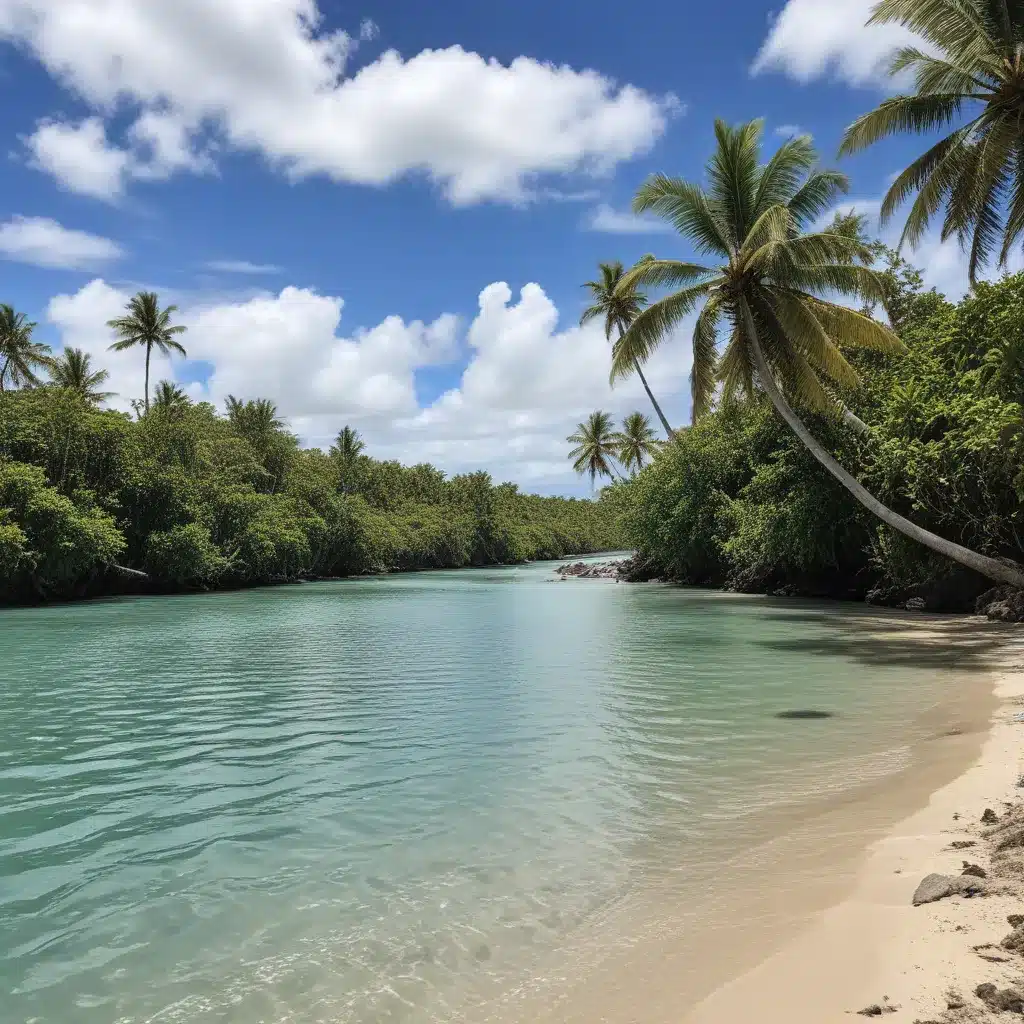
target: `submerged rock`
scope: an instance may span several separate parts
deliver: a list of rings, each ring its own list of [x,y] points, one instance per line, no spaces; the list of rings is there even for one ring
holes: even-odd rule
[[[919,885],[912,898],[913,905],[918,906],[956,895],[969,896],[985,894],[988,890],[986,880],[972,876],[951,876],[932,874],[925,877]]]
[[[797,709],[784,711],[778,713],[774,716],[779,719],[792,720],[813,720],[828,719],[834,717],[834,713],[820,710],[810,709]]]

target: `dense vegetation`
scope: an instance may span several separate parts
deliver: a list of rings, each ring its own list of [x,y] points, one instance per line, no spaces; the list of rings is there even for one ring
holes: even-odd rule
[[[310,577],[518,562],[612,548],[618,544],[608,503],[527,495],[480,472],[449,478],[431,465],[407,466],[368,458],[355,431],[345,429],[330,452],[302,449],[268,402],[231,400],[225,417],[207,403],[193,404],[172,384],[160,382],[147,414],[140,409],[137,417],[99,409],[87,388],[52,384],[8,390],[0,396],[0,599],[7,601],[58,599],[122,591],[127,587],[167,590],[244,586]]]
[[[648,573],[682,581],[748,590],[902,601],[918,596],[935,609],[965,609],[992,583],[890,530],[857,502],[815,459],[764,398],[720,405],[682,432],[634,482],[609,488],[609,498],[619,503],[628,539],[644,554]],[[928,529],[991,556],[1024,560],[1024,273],[994,284],[978,283],[974,293],[957,304],[921,287],[920,276],[890,251],[884,276],[888,314],[908,352],[900,357],[865,352],[852,357],[861,383],[841,396],[871,430],[864,436],[836,417],[820,413],[806,416],[810,429],[836,457],[888,505]]]

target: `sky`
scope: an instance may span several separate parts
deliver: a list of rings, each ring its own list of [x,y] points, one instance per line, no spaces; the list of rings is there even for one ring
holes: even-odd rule
[[[609,385],[610,349],[600,325],[577,326],[598,261],[688,256],[686,245],[663,226],[629,213],[635,189],[654,171],[699,180],[712,145],[714,120],[764,119],[766,151],[796,131],[813,134],[824,163],[834,165],[843,128],[897,87],[884,73],[886,57],[909,37],[899,27],[865,27],[872,0],[729,0],[661,6],[642,18],[610,0],[490,0],[389,0],[0,0],[0,128],[8,158],[0,161],[0,298],[38,322],[37,337],[54,347],[81,347],[110,372],[111,406],[127,410],[144,389],[141,353],[110,353],[107,323],[140,288],[176,305],[188,358],[154,359],[153,378],[179,381],[193,398],[222,406],[227,395],[271,398],[305,444],[326,448],[345,423],[360,429],[372,456],[433,463],[450,473],[482,468],[537,493],[587,493],[567,460],[566,435],[592,410],[652,413],[638,379]],[[838,164],[853,179],[848,201],[873,219],[890,178],[924,149],[920,140],[898,138]],[[689,422],[687,325],[651,358],[648,376],[672,423]],[[967,285],[963,254],[931,234],[914,256],[930,285],[957,296]]]

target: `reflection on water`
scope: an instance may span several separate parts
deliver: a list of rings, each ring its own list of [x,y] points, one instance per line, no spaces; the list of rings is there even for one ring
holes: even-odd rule
[[[720,595],[588,580],[552,584],[550,564],[527,567],[440,573],[205,596],[108,602],[0,614],[0,976],[5,1023],[420,1021],[446,1019],[525,976],[532,964],[595,916],[646,885],[694,885],[737,819],[764,807],[854,785],[904,767],[922,715],[956,681],[923,659],[907,659],[909,640],[888,655],[844,629],[854,615]],[[805,723],[779,719],[807,708],[831,717]],[[688,868],[680,870],[678,844],[687,843]]]

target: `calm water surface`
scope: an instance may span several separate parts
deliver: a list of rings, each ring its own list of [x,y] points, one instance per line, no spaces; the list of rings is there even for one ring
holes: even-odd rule
[[[926,713],[955,681],[911,652],[864,645],[854,616],[832,609],[830,622],[808,607],[666,588],[552,580],[550,563],[526,567],[427,574],[181,598],[129,600],[0,612],[0,1014],[3,1024],[169,1024],[173,1022],[358,1022],[466,1019],[598,915],[650,884],[687,886],[678,851],[697,864],[753,810],[851,786],[905,768]],[[836,712],[836,718],[779,720],[777,712],[805,708]]]

